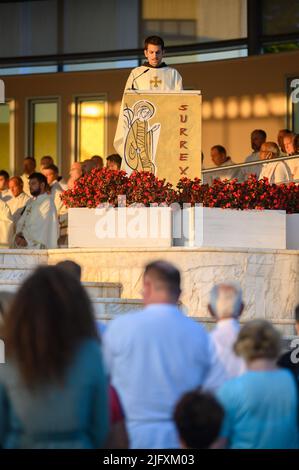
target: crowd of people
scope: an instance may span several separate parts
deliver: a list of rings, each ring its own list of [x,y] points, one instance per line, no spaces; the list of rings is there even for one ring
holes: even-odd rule
[[[35,159],[31,156],[24,159],[23,175],[10,177],[6,170],[0,170],[0,246],[5,247],[38,249],[63,247],[67,246],[68,223],[67,210],[61,199],[61,195],[65,189],[73,189],[75,181],[96,168],[103,169],[103,158],[95,155],[85,161],[72,163],[68,181],[64,181],[51,156],[43,156],[40,161],[40,168],[37,172]],[[203,183],[211,183],[216,178],[229,180],[235,178],[241,181],[247,178],[251,174],[256,174],[259,179],[267,177],[270,183],[286,183],[292,181],[299,181],[299,157],[285,161],[270,161],[276,158],[290,156],[299,154],[299,136],[286,129],[280,130],[278,134],[278,143],[267,141],[267,136],[265,130],[257,129],[251,133],[251,139],[252,153],[244,160],[251,165],[244,167],[236,166],[224,147],[220,145],[216,145],[211,148],[211,158],[216,168],[211,172],[203,173]],[[120,170],[122,166],[122,158],[117,154],[111,154],[106,159],[106,167],[111,170]],[[258,165],[257,161],[264,162]]]
[[[36,160],[32,157],[24,158],[24,169],[22,175],[9,177],[8,171],[0,170],[0,246],[4,247],[37,249],[50,248],[57,248],[57,246],[67,246],[67,229],[68,225],[67,210],[61,199],[61,195],[65,189],[73,189],[75,181],[96,168],[103,169],[103,158],[95,154],[92,158],[81,162],[75,162],[71,165],[68,182],[59,175],[59,170],[51,156],[43,156],[40,161],[39,172],[36,168]],[[107,168],[114,170],[121,170],[121,157],[115,153],[107,157],[106,162]]]
[[[257,319],[240,326],[240,317],[244,308],[241,290],[237,284],[226,281],[214,286],[211,291],[208,308],[217,325],[208,333],[203,325],[184,314],[179,305],[181,290],[181,274],[175,266],[163,260],[157,260],[146,265],[143,276],[143,310],[121,315],[105,324],[95,318],[89,298],[80,281],[81,267],[70,261],[65,261],[53,266],[38,267],[23,283],[15,294],[0,292],[0,336],[5,346],[5,362],[0,365],[0,448],[131,448],[162,449],[187,448],[290,449],[299,447],[298,422],[299,415],[298,388],[299,368],[293,351],[281,355],[281,340],[279,332],[267,320]],[[297,329],[299,329],[299,305],[295,311]]]
[[[204,174],[204,182],[211,183],[215,178],[224,179],[230,179],[237,178],[240,182],[247,178],[250,174],[254,174],[260,179],[267,177],[271,184],[286,183],[299,180],[299,158],[271,162],[271,160],[283,157],[290,157],[294,155],[299,155],[299,134],[294,133],[288,129],[280,129],[277,136],[277,142],[267,141],[267,135],[265,131],[261,129],[254,129],[251,134],[251,141],[252,153],[244,159],[244,163],[251,164],[244,167],[240,167],[230,168],[236,165],[230,156],[228,156],[225,148],[221,145],[216,145],[211,148],[211,158],[217,170]]]

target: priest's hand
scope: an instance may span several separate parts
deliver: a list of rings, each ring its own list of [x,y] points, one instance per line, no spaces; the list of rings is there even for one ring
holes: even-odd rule
[[[20,233],[16,235],[15,241],[18,246],[23,247],[27,247],[27,245],[28,245],[26,240],[21,233]]]

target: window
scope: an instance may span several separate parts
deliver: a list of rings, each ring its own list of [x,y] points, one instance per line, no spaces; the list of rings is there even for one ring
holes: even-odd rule
[[[167,46],[209,42],[223,40],[245,38],[247,35],[247,0],[166,0],[162,2],[159,0],[142,0],[142,29],[141,36],[158,35],[162,36],[165,41]]]
[[[106,100],[102,97],[77,97],[75,103],[75,161],[83,161],[90,158],[94,155],[104,156],[106,152]]]
[[[272,35],[294,33],[299,33],[299,15],[298,0],[287,0],[287,2],[284,0],[262,0],[262,10],[263,32],[264,35]]]
[[[59,130],[59,103],[58,98],[51,98],[47,99],[29,100],[29,137],[28,154],[35,157],[37,161],[37,168],[39,168],[39,163],[42,156],[49,155],[53,157],[55,164],[59,165],[60,159]]]
[[[8,102],[0,105],[0,169],[4,169],[11,174],[14,172],[15,163],[14,146],[14,104],[13,100]]]

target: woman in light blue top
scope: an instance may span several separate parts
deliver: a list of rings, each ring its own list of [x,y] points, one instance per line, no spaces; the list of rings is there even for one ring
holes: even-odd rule
[[[107,386],[98,337],[89,299],[79,281],[71,274],[56,266],[38,268],[21,286],[5,319],[1,337],[4,339],[7,363],[0,365],[0,448],[98,448],[103,446],[108,430],[108,417]]]
[[[218,391],[217,396],[225,411],[225,417],[221,432],[225,447],[243,449],[287,449],[298,448],[298,395],[297,388],[294,378],[288,370],[277,368],[276,361],[280,351],[280,336],[277,330],[269,323],[263,320],[254,320],[244,325],[235,344],[235,352],[244,358],[247,364],[248,371],[242,375],[226,382]]]

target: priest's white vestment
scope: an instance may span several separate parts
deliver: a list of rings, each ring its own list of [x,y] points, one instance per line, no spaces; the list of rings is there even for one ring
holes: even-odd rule
[[[9,208],[5,202],[0,198],[0,247],[4,247],[6,248],[10,246],[12,241],[13,233],[13,221],[11,213]]]
[[[30,198],[25,192],[21,192],[17,197],[12,197],[7,203],[12,215],[14,223],[16,224],[22,213],[27,203],[30,199]]]
[[[27,248],[36,249],[57,248],[57,241],[59,235],[57,213],[52,197],[46,193],[44,193],[29,201],[28,202],[25,209],[16,226],[16,234],[22,234],[27,243]],[[15,249],[20,247],[14,242]]]
[[[157,67],[153,67],[146,64],[135,68],[131,72],[126,83],[125,91],[134,89],[138,91],[149,91],[147,90],[156,91],[179,91],[183,89],[182,81],[182,77],[174,68],[170,67],[164,63]],[[124,96],[123,94],[114,142],[114,147],[117,153],[122,157],[124,156],[124,124],[123,111],[126,104],[124,101]]]

